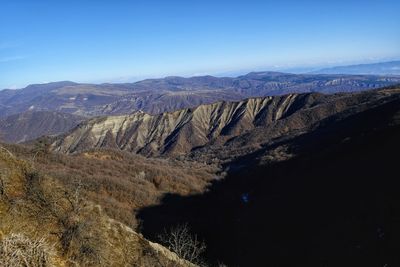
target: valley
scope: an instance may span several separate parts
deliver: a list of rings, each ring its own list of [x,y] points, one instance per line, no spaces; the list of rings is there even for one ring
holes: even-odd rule
[[[260,1],[208,1],[62,1],[2,0],[0,8],[0,267],[396,267],[400,266],[400,182],[399,178],[400,124],[400,1]]]

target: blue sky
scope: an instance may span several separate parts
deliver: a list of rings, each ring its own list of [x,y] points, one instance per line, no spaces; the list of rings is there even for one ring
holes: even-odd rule
[[[193,75],[229,73],[243,70],[278,69],[372,62],[383,60],[400,59],[400,0],[360,1],[299,1],[251,1],[190,1],[163,1],[83,0],[79,1],[1,0],[0,5],[0,88],[17,88],[28,84],[64,80],[83,82],[112,82],[125,81],[148,77],[160,77],[168,75]]]

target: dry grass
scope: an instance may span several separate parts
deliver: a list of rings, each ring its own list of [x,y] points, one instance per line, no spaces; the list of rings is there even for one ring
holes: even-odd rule
[[[19,267],[47,267],[54,266],[52,258],[53,258],[55,253],[53,247],[46,242],[44,238],[36,239],[31,239],[21,234],[12,234],[0,240],[0,266]]]

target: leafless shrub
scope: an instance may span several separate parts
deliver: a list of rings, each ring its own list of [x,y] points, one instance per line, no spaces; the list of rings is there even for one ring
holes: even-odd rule
[[[203,265],[202,254],[206,251],[206,246],[204,242],[199,240],[196,234],[191,234],[189,228],[187,224],[182,224],[172,228],[168,230],[165,230],[163,234],[159,235],[159,239],[161,243],[162,243],[172,251],[176,253],[179,257],[189,261],[195,264]]]
[[[54,254],[53,247],[47,244],[43,238],[39,239],[31,239],[21,234],[11,234],[0,241],[0,266],[17,267],[29,267],[33,266],[38,267],[43,267],[54,266],[51,259]]]
[[[1,150],[7,153],[11,158],[16,158],[14,156],[9,150],[2,146],[0,146],[0,150]]]

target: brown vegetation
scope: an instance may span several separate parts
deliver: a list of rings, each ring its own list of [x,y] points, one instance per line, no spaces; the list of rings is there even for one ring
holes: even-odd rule
[[[134,228],[139,225],[135,218],[136,211],[146,206],[157,204],[164,193],[177,193],[183,195],[187,195],[202,192],[209,181],[213,179],[217,170],[215,166],[190,162],[184,162],[168,159],[150,159],[120,151],[110,150],[95,150],[76,155],[66,155],[47,153],[47,142],[37,142],[34,147],[8,146],[11,151],[31,162],[39,172],[48,174],[55,178],[72,191],[79,185],[82,197],[86,198],[103,207],[105,212],[111,217]]]
[[[16,267],[25,266],[45,267],[49,266],[53,266],[53,260],[54,252],[52,247],[46,242],[44,238],[38,239],[31,239],[21,234],[12,234],[0,240],[0,266]]]
[[[9,152],[3,149],[0,152],[0,181],[1,186],[0,203],[0,250],[3,260],[7,260],[7,263],[0,266],[12,266],[12,262],[26,260],[24,264],[16,266],[47,266],[51,263],[56,266],[179,266],[190,266],[190,264],[166,249],[155,248],[154,244],[146,240],[130,228],[119,222],[108,217],[99,205],[85,199],[84,195],[90,195],[85,189],[86,184],[78,182],[72,182],[67,186],[63,185],[61,180],[37,170],[27,161],[19,159],[18,153],[24,152],[26,158],[31,151],[15,146],[13,151]],[[44,263],[31,265],[29,261],[38,261]],[[41,158],[40,153],[37,154],[36,160]],[[11,249],[15,252],[9,251],[12,246],[19,249]],[[40,166],[37,161],[35,166]]]

